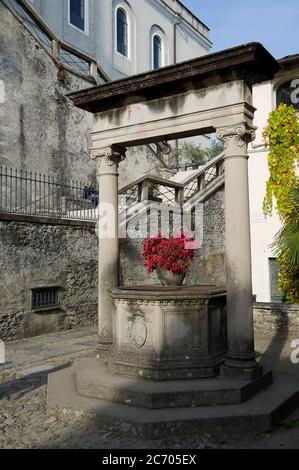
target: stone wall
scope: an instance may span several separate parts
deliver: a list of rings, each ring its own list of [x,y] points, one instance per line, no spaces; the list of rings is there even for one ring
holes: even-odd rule
[[[89,157],[90,137],[89,137],[93,116],[74,107],[68,98],[67,93],[92,86],[92,82],[66,70],[59,68],[54,60],[8,9],[0,1],[0,84],[5,93],[0,98],[0,166],[10,167],[58,176],[63,183],[67,178],[82,180],[95,179],[95,164]],[[6,216],[0,213],[0,339],[21,338],[63,329],[89,325],[95,322],[97,307],[97,241],[94,231],[94,224],[73,223]],[[223,191],[219,191],[205,202],[205,232],[204,248],[200,253],[186,280],[187,284],[217,284],[225,284]],[[120,187],[149,172],[155,175],[164,176],[163,156],[158,159],[148,146],[129,149],[126,160],[120,165]],[[123,240],[121,244],[121,260],[120,267],[122,284],[136,285],[159,282],[155,276],[147,273],[141,261],[142,241]],[[36,312],[31,309],[31,292],[33,288],[59,286],[62,306],[55,311]]]
[[[279,332],[286,333],[291,333],[295,338],[295,334],[299,333],[299,304],[289,305],[274,303],[256,303],[254,306],[254,314],[255,328],[261,331],[271,330],[275,333]]]
[[[97,242],[94,223],[32,218],[23,216],[1,214],[0,227],[0,338],[4,340],[38,335],[54,331],[95,324],[97,315]],[[225,284],[224,242],[223,199],[223,190],[219,190],[204,203],[204,248],[199,254],[187,276],[186,283],[190,285],[199,284],[216,284],[220,286]],[[156,274],[148,274],[141,259],[143,240],[121,239],[120,274],[121,285],[132,286],[160,283]],[[31,303],[31,292],[33,288],[50,287],[60,287],[61,307],[58,309],[34,312]]]
[[[73,222],[68,225],[62,225],[47,223],[33,223],[29,220],[25,221],[1,220],[0,225],[0,334],[1,340],[14,339],[48,333],[54,331],[86,326],[96,324],[97,310],[97,242],[93,224],[85,224]],[[61,308],[35,312],[31,305],[31,289],[50,286],[59,288],[61,299]]]
[[[28,169],[40,173],[50,173],[58,175],[63,179],[69,177],[79,180],[84,179],[95,174],[95,165],[89,158],[88,152],[89,142],[89,132],[92,122],[92,115],[75,108],[66,96],[68,92],[93,86],[91,82],[65,70],[60,72],[55,62],[49,55],[0,1],[0,78],[4,83],[5,92],[4,103],[0,104],[0,165],[16,167],[24,170]]]
[[[224,202],[224,186],[211,195],[204,203],[203,238],[203,249],[199,251],[198,255],[188,274],[186,281],[191,285],[196,285],[201,284],[205,285],[210,284],[221,287],[226,285],[226,269],[225,246],[225,225]]]
[[[224,188],[221,188],[207,199],[204,203],[203,249],[199,251],[197,256],[190,268],[190,272],[187,274],[185,283],[189,285],[213,285],[222,286],[226,285],[225,241],[224,199]],[[155,284],[159,283],[156,273],[151,274],[147,273],[143,265],[142,256],[143,240],[126,239],[121,241],[121,252],[120,273],[121,283],[129,287],[148,284]]]
[[[96,325],[97,319],[97,240],[93,223],[30,218],[23,216],[12,216],[1,214],[0,226],[0,336],[2,340],[17,339],[72,328]],[[223,190],[219,190],[204,203],[204,248],[199,254],[186,279],[187,284],[210,284],[225,285],[224,227],[223,216]],[[299,333],[299,305],[291,305],[256,303],[254,307],[255,328],[260,331],[286,332]],[[142,241],[127,240],[121,240],[121,257],[120,261],[121,285],[133,286],[159,283],[156,274],[148,275],[141,261]],[[60,288],[61,306],[57,309],[35,312],[31,305],[31,289],[53,286]]]
[[[96,180],[96,164],[89,158],[90,138],[89,133],[92,127],[93,115],[74,107],[66,95],[74,91],[94,86],[94,82],[63,69],[59,69],[54,60],[7,8],[0,1],[0,80],[5,91],[4,100],[0,99],[0,166],[12,167],[33,172],[58,176],[62,182],[68,177],[77,181]],[[161,166],[154,154],[146,148],[134,148],[128,151],[128,157],[121,166],[120,187],[136,179],[154,167],[153,174],[161,175]]]

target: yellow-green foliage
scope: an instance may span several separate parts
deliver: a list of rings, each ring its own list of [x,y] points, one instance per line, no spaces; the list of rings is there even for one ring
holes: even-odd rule
[[[264,212],[269,215],[272,213],[273,205],[273,196],[276,200],[278,212],[283,221],[292,215],[294,208],[294,204],[290,198],[290,193],[298,182],[295,165],[299,160],[299,120],[294,107],[281,104],[276,110],[270,113],[268,123],[263,133],[266,144],[270,150],[268,160],[270,175],[267,185],[266,196],[264,202]]]
[[[298,270],[288,268],[284,263],[284,259],[279,257],[278,261],[281,265],[281,269],[279,275],[279,286],[282,293],[283,291],[285,298],[285,302],[288,304],[299,304],[299,287],[298,274],[299,274]]]
[[[281,219],[285,226],[297,219],[298,219],[298,205],[291,196],[299,184],[296,174],[296,165],[299,161],[299,119],[294,107],[281,104],[277,109],[270,114],[268,123],[263,133],[266,145],[269,149],[268,163],[270,175],[267,185],[266,196],[264,202],[264,211],[266,215],[271,215],[273,208],[273,199],[276,200],[277,209]],[[295,267],[291,267],[286,255],[282,251],[277,261],[281,264],[281,269],[279,279],[279,286],[285,297],[287,302],[292,303],[299,303],[299,295],[298,280],[299,266]]]

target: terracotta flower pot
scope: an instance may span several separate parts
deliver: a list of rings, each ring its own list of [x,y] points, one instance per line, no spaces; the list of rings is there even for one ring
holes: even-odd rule
[[[171,271],[169,271],[165,270],[158,266],[156,269],[160,281],[163,286],[181,286],[185,280],[186,274],[184,273],[179,274],[175,274]]]

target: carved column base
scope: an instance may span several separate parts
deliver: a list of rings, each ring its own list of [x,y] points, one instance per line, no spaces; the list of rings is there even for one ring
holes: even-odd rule
[[[263,368],[255,359],[255,355],[253,355],[252,358],[243,359],[234,357],[227,356],[224,365],[221,366],[220,373],[222,377],[231,378],[249,381],[250,380],[254,380],[259,377],[263,376]]]
[[[107,362],[109,357],[111,346],[112,348],[113,343],[112,341],[108,341],[104,340],[100,337],[99,337],[97,346],[96,347],[96,354],[98,358],[105,362]]]

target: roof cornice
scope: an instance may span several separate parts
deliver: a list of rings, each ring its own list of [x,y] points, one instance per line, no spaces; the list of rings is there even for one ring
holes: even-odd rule
[[[250,43],[244,45],[211,54],[205,55],[195,59],[149,72],[119,80],[107,84],[76,92],[69,95],[75,106],[93,113],[122,108],[129,103],[137,103],[159,99],[163,97],[176,95],[183,93],[192,88],[196,89],[205,88],[209,86],[240,80],[244,81],[250,86],[272,79],[281,67],[274,57],[259,43]]]

